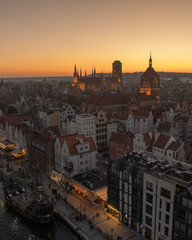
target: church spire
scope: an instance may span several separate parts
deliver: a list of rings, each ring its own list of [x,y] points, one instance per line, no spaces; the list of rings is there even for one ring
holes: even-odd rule
[[[85,77],[87,77],[86,68],[85,70]]]
[[[152,60],[151,51],[150,53],[149,66],[150,67],[152,67]]]
[[[92,68],[92,78],[93,76],[93,66]]]
[[[74,72],[76,75],[76,62],[74,68]]]
[[[94,66],[94,77],[96,77],[96,68]]]
[[[82,72],[80,67],[80,77],[82,77]]]

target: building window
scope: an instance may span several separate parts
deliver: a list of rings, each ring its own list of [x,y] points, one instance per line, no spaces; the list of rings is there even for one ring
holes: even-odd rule
[[[148,193],[146,193],[146,201],[150,203],[154,202],[153,201],[153,195],[152,195]]]
[[[170,203],[168,202],[166,202],[166,211],[169,212],[170,212]]]
[[[165,235],[168,236],[169,231],[168,227],[165,227]]]
[[[80,158],[82,159],[83,158],[83,154],[80,154]]]
[[[146,184],[147,191],[148,190],[153,191],[153,183],[147,181]]]
[[[85,171],[84,170],[82,167],[80,170],[81,173]]]
[[[159,220],[161,220],[161,211],[159,211]]]
[[[161,230],[161,224],[159,222],[159,233]]]
[[[151,216],[152,214],[152,207],[148,205],[146,205],[146,213],[150,214]]]
[[[162,199],[160,199],[160,209],[162,206]]]
[[[145,222],[148,226],[152,226],[152,219],[150,217],[146,216],[145,221]]]
[[[169,224],[169,215],[166,214],[165,219],[165,223],[168,224]]]
[[[84,162],[82,161],[80,161],[80,165],[83,165]]]
[[[171,195],[171,192],[168,190],[164,188],[161,188],[160,195],[166,198],[170,199]]]
[[[86,159],[85,162],[86,165],[88,163],[88,159]]]

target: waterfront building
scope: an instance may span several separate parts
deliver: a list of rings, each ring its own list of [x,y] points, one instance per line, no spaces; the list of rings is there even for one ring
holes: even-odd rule
[[[28,145],[28,157],[29,163],[32,167],[45,174],[49,174],[52,169],[53,171],[55,163],[54,158],[55,158],[54,151],[54,145],[56,137],[51,131],[47,131],[49,132],[34,132],[30,137],[30,141]]]
[[[192,171],[189,165],[176,162],[171,164],[167,161],[159,161],[153,158],[149,157],[141,153],[130,153],[125,157],[115,160],[108,169],[108,211],[124,223],[139,233],[147,239],[152,240],[158,240],[162,239],[169,240],[173,239],[176,240],[192,240],[192,195],[191,191],[192,183]]]

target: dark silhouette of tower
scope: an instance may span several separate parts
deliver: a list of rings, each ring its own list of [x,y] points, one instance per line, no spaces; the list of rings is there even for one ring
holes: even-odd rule
[[[113,62],[112,67],[113,71],[112,73],[112,77],[117,79],[119,83],[119,89],[123,88],[122,87],[122,63],[119,61],[117,60]]]
[[[74,84],[77,84],[78,82],[78,74],[76,69],[76,65],[75,63],[74,70]]]
[[[160,99],[160,78],[158,74],[156,72],[152,66],[152,58],[150,53],[149,66],[146,70],[142,75],[141,77],[140,88],[140,93],[145,93],[147,95],[152,95],[156,96],[158,103]]]

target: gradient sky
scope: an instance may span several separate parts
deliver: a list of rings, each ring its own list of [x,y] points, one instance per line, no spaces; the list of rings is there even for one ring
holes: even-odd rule
[[[21,76],[26,76],[71,75],[73,71],[75,61],[78,68],[81,67],[83,72],[85,67],[90,74],[92,66],[96,66],[98,72],[102,71],[107,72],[111,71],[112,62],[117,59],[121,61],[123,65],[123,72],[127,72],[144,71],[148,65],[150,51],[152,51],[153,65],[156,71],[192,72],[192,0],[77,0],[0,0],[0,77]]]

